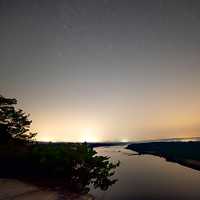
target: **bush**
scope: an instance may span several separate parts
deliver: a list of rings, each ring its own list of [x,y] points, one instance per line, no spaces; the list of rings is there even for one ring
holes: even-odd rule
[[[62,144],[50,143],[48,144],[40,144],[28,145],[24,148],[20,147],[17,152],[13,149],[6,153],[6,160],[4,155],[4,164],[0,168],[4,175],[7,174],[13,176],[30,178],[32,177],[40,179],[42,178],[50,180],[55,180],[56,183],[64,186],[68,189],[77,192],[85,193],[89,191],[89,186],[92,185],[96,188],[100,188],[102,190],[107,190],[109,186],[110,186],[116,182],[116,179],[110,179],[114,173],[114,169],[119,166],[119,162],[114,164],[110,162],[108,157],[102,156],[97,156],[95,151],[85,143],[72,143]],[[4,147],[4,151],[6,151],[6,147]],[[2,161],[2,155],[0,155],[1,159]]]

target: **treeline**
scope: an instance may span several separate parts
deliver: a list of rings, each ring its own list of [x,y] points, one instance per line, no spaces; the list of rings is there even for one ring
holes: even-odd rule
[[[138,153],[145,154],[145,153],[150,154],[154,154],[162,156],[168,158],[177,158],[184,159],[199,160],[200,162],[200,142],[194,142],[190,141],[192,142],[158,142],[140,143],[136,143],[128,145],[127,149],[131,149],[138,152]]]

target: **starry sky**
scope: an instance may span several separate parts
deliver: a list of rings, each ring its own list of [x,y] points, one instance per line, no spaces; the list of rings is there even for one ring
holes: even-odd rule
[[[200,136],[200,4],[200,0],[71,0],[0,0],[0,94],[9,97],[14,97],[18,99],[19,107],[30,113],[33,121],[32,129],[38,132],[37,139],[48,141],[120,141],[177,137],[185,137]]]

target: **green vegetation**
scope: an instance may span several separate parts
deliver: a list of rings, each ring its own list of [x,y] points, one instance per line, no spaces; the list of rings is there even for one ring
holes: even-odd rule
[[[98,156],[96,151],[91,147],[85,143],[51,143],[45,144],[39,143],[33,140],[37,133],[31,133],[29,130],[31,123],[26,114],[21,110],[16,110],[14,106],[17,102],[16,99],[10,99],[0,96],[0,158],[1,162],[0,169],[0,176],[9,177],[15,177],[29,179],[33,178],[39,180],[44,179],[49,181],[47,182],[53,182],[59,186],[66,187],[66,189],[82,193],[85,193],[89,191],[89,186],[93,185],[95,188],[99,188],[106,191],[110,185],[115,184],[116,180],[111,178],[114,174],[114,169],[119,166],[119,162],[115,164],[109,161],[109,158],[104,156]]]

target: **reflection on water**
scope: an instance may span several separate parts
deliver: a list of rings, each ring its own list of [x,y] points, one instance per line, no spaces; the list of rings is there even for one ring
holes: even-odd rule
[[[166,200],[173,200],[177,199],[184,200],[200,200],[200,172],[180,165],[175,163],[167,162],[162,158],[157,157],[149,155],[136,155],[137,153],[130,150],[124,149],[124,147],[100,147],[96,149],[99,154],[104,155],[110,156],[114,160],[120,160],[121,162],[120,166],[117,170],[115,177],[120,180],[114,185],[106,192],[102,192],[98,190],[91,190],[91,194],[92,194],[99,200]]]

